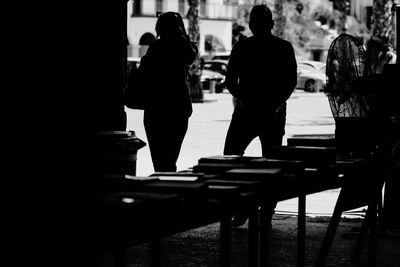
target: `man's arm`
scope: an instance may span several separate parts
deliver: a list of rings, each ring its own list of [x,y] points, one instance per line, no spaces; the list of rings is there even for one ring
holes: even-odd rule
[[[297,64],[295,55],[294,50],[291,44],[289,42],[284,53],[285,57],[283,59],[284,65],[283,63],[284,69],[285,70],[281,70],[285,73],[285,79],[282,80],[282,88],[281,86],[282,94],[280,95],[280,99],[278,108],[288,100],[296,87],[297,83]]]
[[[236,44],[232,49],[228,64],[226,76],[225,80],[228,91],[236,98],[238,98],[239,94],[238,95],[239,87],[239,83],[238,85],[239,79],[239,69],[240,65],[239,60],[239,52],[238,44]]]

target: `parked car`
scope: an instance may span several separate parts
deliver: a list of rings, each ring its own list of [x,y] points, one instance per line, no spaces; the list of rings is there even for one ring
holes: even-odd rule
[[[133,63],[136,67],[137,68],[138,68],[140,64],[140,59],[142,58],[138,57],[128,57],[127,59],[128,67],[128,71],[133,65]]]
[[[206,61],[211,60],[220,59],[225,60],[229,60],[229,59],[231,52],[232,51],[224,51],[226,52],[222,52],[206,53],[202,54],[200,57]]]
[[[204,69],[202,70],[201,81],[204,90],[215,90],[215,93],[219,93],[223,92],[225,81],[225,76],[215,71]],[[216,87],[212,88],[211,87],[212,85]]]
[[[215,60],[209,60],[204,62],[204,64],[203,69],[208,70],[214,71],[219,73],[225,76],[227,71],[228,61],[228,60],[217,59]]]
[[[211,82],[215,82],[215,87],[214,89],[216,93],[218,93],[222,92],[225,86],[224,85],[225,79],[225,75],[220,72],[222,72],[226,73],[226,67],[223,67],[220,62],[219,63],[218,60],[214,63],[212,60],[211,62],[207,61],[204,65],[205,68],[203,68],[201,79],[202,85],[203,85],[203,89],[208,90],[210,89]],[[133,68],[138,68],[140,64],[140,57],[129,57],[128,56],[127,61],[128,64],[127,69],[128,74],[132,67]],[[226,63],[227,65],[227,60]]]
[[[326,75],[325,71],[326,69],[326,65],[324,62],[314,61],[308,60],[310,61],[302,61],[298,62],[297,77],[297,82],[296,89],[300,89],[309,92],[317,92],[324,91],[326,86]]]
[[[228,60],[209,60],[204,62],[202,76],[203,89],[210,89],[210,81],[216,81],[215,88],[215,92],[218,93],[222,93],[225,88],[225,77],[227,69]]]
[[[229,60],[229,59],[231,52],[232,51],[227,51],[223,52],[218,52],[210,59],[215,60],[219,59],[224,60]]]

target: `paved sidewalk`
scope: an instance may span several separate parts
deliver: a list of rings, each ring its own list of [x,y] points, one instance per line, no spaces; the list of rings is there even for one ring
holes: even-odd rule
[[[163,237],[161,241],[161,265],[167,267],[219,267],[219,222],[177,234]],[[274,267],[281,267],[296,266],[297,248],[297,216],[274,215],[272,222],[272,234],[270,239],[269,266]],[[329,253],[325,266],[368,267],[368,238],[364,243],[359,261],[354,261],[351,257],[362,221],[358,219],[342,219],[339,225]],[[305,266],[314,266],[330,219],[329,217],[307,217],[306,225]],[[379,234],[377,238],[377,255],[376,266],[400,267],[400,236],[396,234]],[[244,226],[232,229],[232,240],[231,253],[232,267],[247,267],[248,243],[248,227],[247,222]],[[126,259],[127,267],[150,267],[150,257],[149,242],[127,249]],[[103,267],[112,267],[112,256],[105,257]]]
[[[233,109],[231,96],[227,93],[219,94],[206,94],[204,99],[213,100],[205,103],[193,104],[194,111],[189,123],[189,129],[184,141],[178,164],[178,170],[186,169],[196,164],[199,158],[212,155],[222,154],[225,135],[229,125]],[[201,267],[209,267],[218,266],[218,246],[219,222],[168,237],[162,239],[162,260],[163,266]],[[288,110],[286,130],[286,138],[296,134],[332,134],[334,130],[334,123],[326,96],[322,93],[305,93],[300,91],[294,93],[288,102]],[[273,228],[271,243],[271,266],[295,266],[296,258],[297,222],[297,198],[278,203],[272,222]],[[313,266],[327,228],[338,194],[340,190],[331,190],[307,196],[306,252],[305,259],[305,266]],[[342,217],[326,266],[367,266],[368,252],[367,242],[364,246],[360,262],[352,262],[350,256],[353,249],[363,214],[359,216],[351,216],[347,214]],[[398,253],[400,246],[398,234],[394,236],[378,235],[377,266],[400,266],[400,257]],[[247,223],[239,228],[233,229],[232,266],[243,267],[247,266]],[[127,250],[127,267],[140,267],[149,266],[149,247],[147,243]],[[127,110],[128,130],[134,130],[139,138],[147,142],[142,122],[144,112],[135,110]],[[149,150],[147,145],[138,152],[137,169],[137,175],[150,175],[153,171]],[[261,152],[259,140],[254,140],[247,150],[245,155],[252,156],[260,156]],[[113,259],[109,258],[104,261],[104,267]]]
[[[206,92],[204,98],[208,100],[214,100],[203,103],[197,103],[193,104],[193,114],[190,119],[188,131],[183,144],[180,156],[178,160],[178,170],[183,170],[191,167],[196,164],[198,159],[205,156],[218,155],[222,154],[225,137],[230,121],[233,108],[231,95],[226,92],[219,94],[210,94]],[[296,134],[332,134],[334,131],[334,122],[329,105],[327,97],[322,93],[306,93],[302,91],[296,91],[288,101],[286,132],[284,143],[286,143],[286,138]],[[314,194],[307,197],[307,209],[308,215],[329,215],[333,212],[333,208],[338,195],[339,190],[333,190],[320,193]],[[147,142],[143,124],[143,111],[127,109],[127,129],[135,131],[138,137]],[[137,175],[142,176],[146,176],[152,173],[153,169],[148,146],[147,146],[138,151],[137,170]],[[278,213],[293,213],[297,212],[297,199],[293,199],[278,203],[277,210]],[[246,155],[251,156],[261,156],[261,148],[259,140],[255,139],[250,145],[246,151]]]
[[[205,99],[214,100],[204,103],[193,103],[193,114],[190,119],[188,131],[184,141],[179,159],[177,164],[179,169],[185,169],[194,165],[200,157],[219,154],[222,154],[225,136],[229,125],[233,108],[231,95],[229,93],[215,94],[211,94],[205,93]],[[334,122],[326,96],[322,93],[305,93],[301,91],[296,91],[288,101],[286,133],[284,140],[286,143],[286,138],[296,134],[329,134],[334,132]],[[143,111],[137,110],[126,109],[127,115],[127,129],[136,131],[137,136],[143,140],[147,141],[143,125]],[[138,151],[137,175],[147,175],[153,172],[148,146]],[[255,139],[250,145],[246,151],[246,155],[253,156],[261,156],[261,150],[259,140]]]

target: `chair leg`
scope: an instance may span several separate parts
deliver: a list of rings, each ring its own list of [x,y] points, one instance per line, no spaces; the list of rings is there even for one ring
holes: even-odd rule
[[[325,235],[318,255],[317,258],[315,266],[324,266],[335,234],[343,211],[343,206],[346,196],[346,194],[342,187],[342,191],[340,193],[336,203],[335,208],[333,213]]]
[[[354,259],[359,259],[359,257],[360,257],[363,245],[364,244],[368,233],[370,216],[370,212],[372,212],[368,209],[367,211],[361,227],[360,232],[357,239],[353,250],[352,257]]]
[[[161,265],[161,239],[159,238],[152,238],[150,241],[150,267],[160,267]]]
[[[231,216],[224,216],[221,221],[220,226],[220,267],[230,267],[231,263],[231,257],[230,253],[231,249]]]
[[[248,229],[248,266],[251,267],[258,267],[258,248],[259,244],[258,227],[258,206],[253,207],[249,212]]]
[[[359,259],[362,251],[362,248],[368,235],[369,236],[368,247],[368,262],[369,266],[375,266],[376,262],[376,240],[378,221],[378,214],[381,215],[382,213],[382,195],[383,181],[377,181],[371,178],[370,198],[366,215],[363,221],[360,232],[358,237],[352,254],[352,258],[356,260]]]
[[[378,229],[383,231],[385,230],[384,223],[385,218],[384,217],[384,211],[382,199],[383,197],[382,189],[383,191],[383,184],[385,183],[382,183],[381,190],[378,190],[377,195],[377,216],[378,222],[377,220],[378,225]]]
[[[378,211],[378,206],[381,200],[381,193],[383,185],[383,182],[378,180],[378,176],[374,176],[371,180],[370,199],[368,207],[368,210],[370,210],[369,226],[369,230],[368,255],[368,266],[376,266],[376,262],[377,244],[376,239],[377,235]]]
[[[114,266],[117,267],[125,267],[126,265],[126,255],[125,250],[121,249],[114,253]]]
[[[305,242],[306,212],[306,196],[301,194],[298,198],[298,225],[297,256],[297,265],[298,267],[302,267],[304,266],[305,254]]]
[[[370,218],[369,222],[370,228],[369,234],[368,251],[368,266],[376,266],[376,252],[377,246],[376,242],[377,230],[377,211],[376,202],[374,206],[373,204],[372,207],[368,207],[368,209],[372,209]]]
[[[259,212],[259,246],[258,250],[259,262],[259,266],[264,267],[266,267],[270,265],[269,250],[269,246],[271,231],[270,225],[271,221],[271,211],[268,207],[268,205],[261,205]]]

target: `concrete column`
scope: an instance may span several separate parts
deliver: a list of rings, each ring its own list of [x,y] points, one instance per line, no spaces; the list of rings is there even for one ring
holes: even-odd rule
[[[397,58],[396,63],[399,64],[400,46],[400,12],[400,4],[396,5],[396,33],[395,31],[396,37],[396,52]]]

